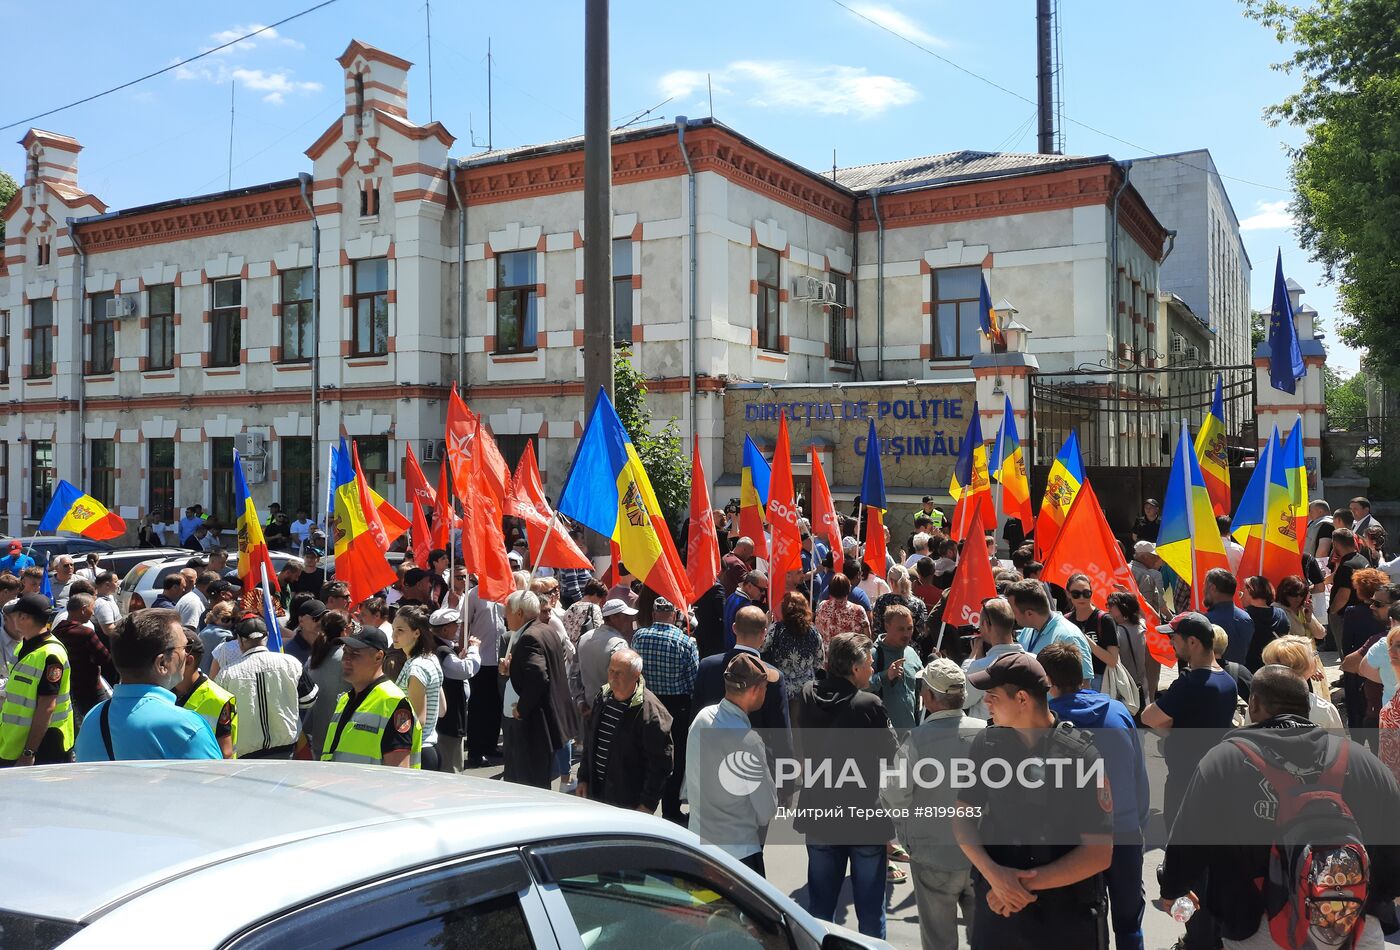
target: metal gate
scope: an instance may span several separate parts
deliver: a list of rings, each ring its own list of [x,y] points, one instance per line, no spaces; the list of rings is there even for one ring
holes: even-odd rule
[[[1033,497],[1039,497],[1052,462],[1071,431],[1078,432],[1085,468],[1115,528],[1135,518],[1145,497],[1162,497],[1181,419],[1187,422],[1193,438],[1211,407],[1217,374],[1223,383],[1223,405],[1231,469],[1238,469],[1256,455],[1255,369],[1252,365],[1117,369],[1088,365],[1071,372],[1033,375],[1029,382],[1028,450]],[[1235,493],[1242,491],[1248,472],[1231,479]]]

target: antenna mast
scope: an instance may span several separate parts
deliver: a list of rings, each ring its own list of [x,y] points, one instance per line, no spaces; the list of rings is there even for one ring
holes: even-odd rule
[[[430,0],[425,0],[426,33],[427,43],[428,100],[430,123],[433,119],[433,78]]]
[[[236,80],[230,79],[230,123],[228,157],[228,167],[226,188],[231,189],[231,179],[233,163],[234,134],[235,102]]]

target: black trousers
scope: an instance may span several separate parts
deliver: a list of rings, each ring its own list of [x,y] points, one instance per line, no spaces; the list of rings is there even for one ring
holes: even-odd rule
[[[692,719],[692,701],[690,695],[662,695],[657,697],[672,716],[671,732],[673,743],[673,769],[664,787],[661,802],[663,817],[674,820],[682,819],[681,796],[685,787],[686,742]]]
[[[486,757],[496,755],[501,729],[502,703],[497,666],[482,666],[476,675],[470,677],[470,695],[467,702],[466,744],[468,757]]]
[[[1006,918],[992,911],[987,904],[988,885],[978,876],[974,875],[974,911],[971,946],[975,950],[1108,950],[1109,944],[1106,902],[1101,900],[1093,904],[1073,903],[1063,900],[1039,900]]]

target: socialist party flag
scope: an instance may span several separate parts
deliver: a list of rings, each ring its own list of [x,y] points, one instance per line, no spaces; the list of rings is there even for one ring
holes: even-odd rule
[[[720,572],[721,560],[715,523],[711,508],[710,496],[701,457],[698,433],[693,440],[690,506],[687,545],[686,569],[691,591],[692,604],[712,589]]]
[[[797,506],[792,471],[789,435],[785,412],[779,416],[779,428],[774,453],[767,508],[768,519],[772,529],[772,541],[770,563],[770,581],[786,587],[785,579],[788,571],[801,571],[801,536],[798,524],[801,514]]]

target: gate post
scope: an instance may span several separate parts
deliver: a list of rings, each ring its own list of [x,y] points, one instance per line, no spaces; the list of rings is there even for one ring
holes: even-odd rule
[[[1295,297],[1294,310],[1300,349],[1306,369],[1305,376],[1297,381],[1296,392],[1290,395],[1270,385],[1269,366],[1269,345],[1267,339],[1257,347],[1254,354],[1258,451],[1262,454],[1274,425],[1279,428],[1281,438],[1286,437],[1297,416],[1301,414],[1309,500],[1324,497],[1321,470],[1322,437],[1325,419],[1325,406],[1322,370],[1327,356],[1322,341],[1315,338],[1314,316],[1317,312],[1310,307],[1299,307]]]

